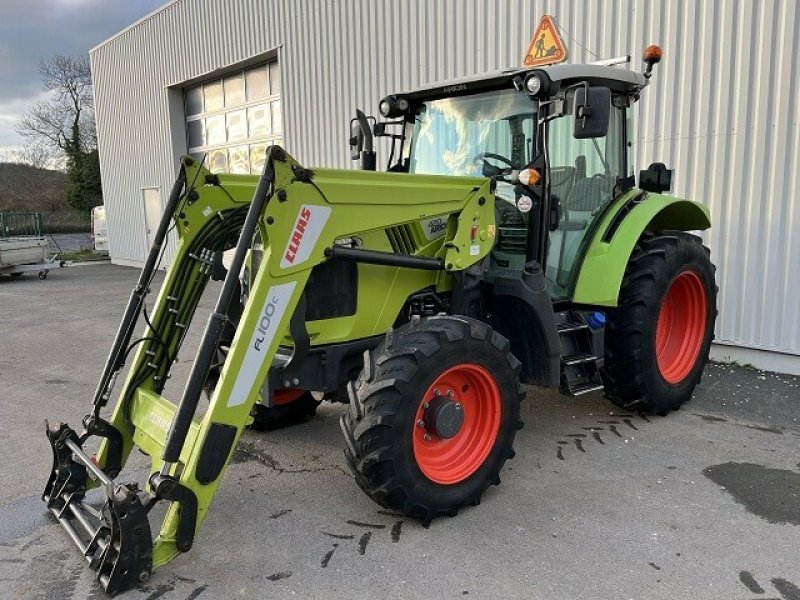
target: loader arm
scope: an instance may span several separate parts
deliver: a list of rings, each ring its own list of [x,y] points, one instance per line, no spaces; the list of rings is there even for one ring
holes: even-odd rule
[[[306,169],[275,145],[268,152],[262,177],[213,175],[187,156],[140,281],[127,308],[81,436],[65,425],[48,430],[54,456],[53,470],[43,497],[51,511],[80,548],[106,590],[113,594],[148,578],[152,567],[161,565],[191,547],[269,371],[288,359],[277,351],[284,336],[295,329],[302,297],[312,268],[327,260],[345,260],[446,272],[464,269],[487,256],[493,245],[495,232],[493,182],[485,179]],[[213,312],[209,318],[180,402],[175,404],[160,395],[219,253],[233,246],[237,249]],[[417,257],[361,249],[352,242],[359,234],[444,214],[449,215],[447,234],[435,256]],[[202,419],[195,418],[206,378],[215,358],[229,303],[238,291],[238,277],[256,230],[266,246],[217,383]],[[142,337],[130,342],[170,224],[177,232],[178,246]],[[114,481],[135,446],[151,458],[150,475],[141,492],[134,484],[119,484]],[[109,422],[99,417],[128,354],[135,348],[135,355]],[[170,504],[156,540],[152,542],[147,514],[159,500]],[[98,484],[105,496],[100,512],[85,503],[85,492]],[[82,448],[91,435],[104,438],[98,454],[91,459]]]

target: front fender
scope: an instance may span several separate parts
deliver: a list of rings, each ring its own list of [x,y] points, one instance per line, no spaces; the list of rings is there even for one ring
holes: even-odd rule
[[[708,229],[711,225],[709,208],[700,203],[660,194],[648,193],[642,197],[640,190],[633,190],[617,200],[611,210],[607,212],[593,236],[584,256],[574,289],[573,302],[583,304],[613,307],[617,305],[619,292],[627,264],[635,245],[644,231],[666,229],[685,231]]]

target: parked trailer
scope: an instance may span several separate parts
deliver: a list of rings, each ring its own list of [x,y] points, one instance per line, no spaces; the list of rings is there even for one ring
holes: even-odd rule
[[[49,245],[45,236],[42,215],[38,213],[0,213],[0,275],[9,275],[17,278],[26,272],[37,272],[40,279],[46,279],[49,270],[66,266],[65,261],[60,261],[57,254],[51,255],[49,249]]]

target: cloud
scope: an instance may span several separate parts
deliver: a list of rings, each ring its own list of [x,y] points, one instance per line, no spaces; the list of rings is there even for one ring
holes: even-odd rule
[[[91,48],[165,3],[165,0],[137,0],[133,2],[116,0],[0,0],[0,146],[18,146],[23,143],[14,130],[14,121],[42,92],[37,70],[40,60],[56,54],[73,55],[87,54]]]

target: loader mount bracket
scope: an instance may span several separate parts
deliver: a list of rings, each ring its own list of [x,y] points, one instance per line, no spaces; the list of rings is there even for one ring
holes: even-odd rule
[[[105,438],[108,444],[104,470],[111,479],[115,478],[120,472],[122,463],[123,439],[121,432],[107,421],[91,413],[84,418],[83,423],[85,430],[84,434],[80,439],[81,444],[90,436],[94,435]]]

